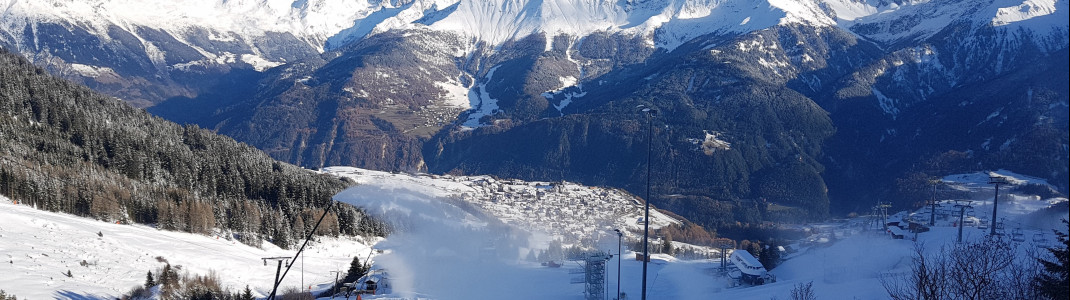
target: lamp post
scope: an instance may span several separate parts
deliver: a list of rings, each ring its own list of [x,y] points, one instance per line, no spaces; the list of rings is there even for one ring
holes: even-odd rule
[[[616,294],[614,298],[615,299],[619,300],[620,294],[620,284],[621,270],[622,248],[622,239],[623,233],[618,229],[614,229],[618,236],[618,252],[617,256],[618,260],[617,284],[617,290]]]
[[[651,167],[652,139],[652,123],[657,110],[651,107],[644,105],[636,106],[643,112],[649,114],[648,119],[648,129],[647,140],[648,144],[647,151],[647,168],[645,205],[644,227],[643,248],[643,267],[641,295],[641,300],[646,300],[647,292],[647,276],[649,256],[649,225],[650,209]]]

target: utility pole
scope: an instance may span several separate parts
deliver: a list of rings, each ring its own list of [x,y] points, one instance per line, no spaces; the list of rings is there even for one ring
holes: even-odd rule
[[[647,176],[645,206],[644,228],[643,247],[643,267],[641,295],[641,300],[647,300],[647,278],[649,255],[649,225],[650,209],[651,169],[652,137],[652,127],[654,116],[658,113],[656,109],[643,105],[637,106],[641,111],[649,114],[648,123],[647,146]]]
[[[998,203],[999,188],[1001,184],[1009,184],[1006,178],[1001,176],[995,175],[990,175],[990,179],[989,184],[995,184],[995,194],[993,200],[993,210],[991,219],[993,223],[990,229],[990,235],[995,237],[996,233],[997,207]]]
[[[304,288],[304,256],[301,256],[301,286],[303,290]]]

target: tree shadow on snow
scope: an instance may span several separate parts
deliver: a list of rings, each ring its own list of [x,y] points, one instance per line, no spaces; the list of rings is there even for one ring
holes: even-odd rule
[[[60,299],[83,300],[99,300],[112,299],[114,298],[103,296],[83,294],[78,293],[67,290],[63,290],[56,293],[56,299]]]

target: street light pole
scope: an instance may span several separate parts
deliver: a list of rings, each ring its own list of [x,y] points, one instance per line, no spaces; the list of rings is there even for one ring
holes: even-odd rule
[[[614,298],[615,299],[619,300],[620,294],[620,284],[621,270],[622,248],[622,239],[623,233],[618,229],[613,229],[618,235],[618,252],[617,256],[618,260],[617,284],[617,290],[616,294]]]
[[[649,240],[650,206],[651,172],[652,135],[652,126],[654,115],[658,112],[653,108],[642,105],[638,106],[642,112],[649,113],[648,122],[648,131],[647,140],[648,144],[647,153],[647,175],[645,205],[643,248],[643,267],[641,295],[642,300],[647,300],[647,278],[649,255]]]

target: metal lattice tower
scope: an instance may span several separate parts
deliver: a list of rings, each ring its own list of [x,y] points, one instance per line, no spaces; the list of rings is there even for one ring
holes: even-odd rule
[[[603,300],[605,296],[605,275],[606,271],[605,264],[609,260],[609,256],[603,253],[599,253],[597,254],[590,254],[586,256],[585,263],[585,289],[586,299],[591,300]]]

